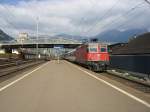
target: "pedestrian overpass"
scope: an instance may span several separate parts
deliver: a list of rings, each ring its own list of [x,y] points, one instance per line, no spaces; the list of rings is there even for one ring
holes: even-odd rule
[[[65,39],[59,38],[57,39],[40,39],[37,41],[36,39],[21,41],[23,42],[16,42],[18,41],[10,42],[0,43],[0,48],[2,49],[13,48],[11,49],[24,48],[37,48],[38,45],[38,48],[51,48],[60,47],[64,48],[73,49],[81,45],[82,43],[83,42],[71,39]]]

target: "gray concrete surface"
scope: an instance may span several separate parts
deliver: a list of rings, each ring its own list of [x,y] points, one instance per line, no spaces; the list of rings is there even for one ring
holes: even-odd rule
[[[0,92],[0,112],[150,112],[150,108],[149,108],[142,104],[121,93],[99,81],[89,76],[83,72],[72,66],[68,64],[64,61],[60,61],[59,65],[56,61],[52,61],[40,69],[34,72],[28,76]]]

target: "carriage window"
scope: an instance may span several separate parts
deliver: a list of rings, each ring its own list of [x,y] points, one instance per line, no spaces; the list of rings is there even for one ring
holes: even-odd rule
[[[97,48],[89,48],[89,52],[97,52]]]
[[[102,48],[101,47],[100,52],[107,52],[107,48]]]

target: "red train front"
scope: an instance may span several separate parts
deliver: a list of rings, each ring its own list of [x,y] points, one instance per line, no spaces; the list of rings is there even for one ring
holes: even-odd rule
[[[107,45],[102,43],[87,43],[89,44],[85,44],[77,48],[74,53],[75,59],[76,62],[80,64],[86,65],[87,66],[94,71],[102,71],[106,69],[109,62],[109,56],[107,48]]]

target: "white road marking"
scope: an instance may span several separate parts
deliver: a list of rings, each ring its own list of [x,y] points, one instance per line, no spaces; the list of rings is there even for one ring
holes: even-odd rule
[[[1,88],[0,87],[0,92],[4,90],[14,84],[28,76],[34,72],[40,69],[46,65],[48,64],[48,62],[44,64],[30,72],[26,74],[14,81],[8,84]]]
[[[73,66],[81,71],[94,78],[98,80],[111,87],[120,92],[133,99],[145,105],[146,107],[150,108],[150,104],[147,102],[129,93],[121,89],[114,85],[113,85],[110,83],[92,74],[86,71],[75,65],[68,62],[67,63]]]

